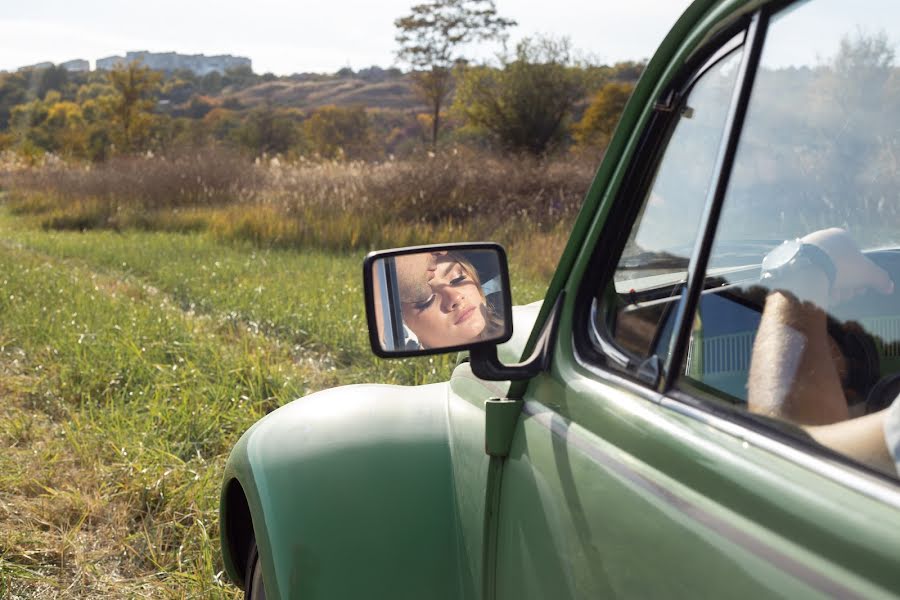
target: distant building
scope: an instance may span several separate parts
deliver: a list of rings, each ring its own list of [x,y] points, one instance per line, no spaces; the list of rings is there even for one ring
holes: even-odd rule
[[[151,69],[170,72],[178,70],[189,70],[198,75],[202,76],[214,72],[223,74],[228,70],[238,68],[252,68],[252,64],[249,58],[226,55],[213,56],[197,55],[186,55],[173,52],[161,53],[154,53],[146,51],[131,51],[126,53],[125,57],[115,56],[103,58],[96,61],[97,70],[109,70],[114,68],[118,65],[127,64],[136,61]]]
[[[35,70],[44,69],[49,68],[55,65],[51,62],[42,62],[31,65],[25,66],[18,68],[18,71]]]
[[[97,71],[111,71],[117,67],[117,66],[125,64],[125,56],[108,56],[105,58],[97,58]]]
[[[79,59],[75,59],[73,60],[67,61],[59,64],[58,66],[67,70],[71,72],[86,72],[90,71],[90,65],[87,60]]]
[[[96,60],[96,70],[111,70],[117,66],[126,64],[124,57],[118,56],[111,56]]]
[[[228,55],[206,56],[202,54],[196,55],[186,55],[173,52],[159,53],[144,51],[128,51],[125,56],[110,56],[102,58],[96,60],[96,69],[100,71],[113,69],[133,62],[137,62],[151,69],[169,72],[180,70],[188,70],[200,76],[215,72],[223,74],[228,70],[239,68],[252,69],[252,64],[249,58]],[[76,59],[61,63],[58,66],[72,72],[90,72],[90,65],[87,60]],[[53,62],[43,62],[21,67],[17,71],[36,70],[54,67]]]

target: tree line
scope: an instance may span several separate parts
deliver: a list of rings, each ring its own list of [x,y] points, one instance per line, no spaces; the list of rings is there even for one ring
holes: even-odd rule
[[[135,62],[105,72],[73,73],[59,67],[0,74],[0,150],[12,150],[32,159],[48,152],[75,160],[102,161],[114,155],[128,155],[215,143],[236,147],[254,155],[316,156],[326,158],[381,158],[458,144],[538,155],[573,150],[595,151],[604,148],[644,64],[635,61],[602,67],[577,58],[568,40],[543,37],[526,38],[487,65],[467,61],[464,51],[470,42],[481,40],[503,41],[505,31],[516,24],[497,15],[493,0],[434,0],[412,7],[410,14],[396,20],[399,61],[409,70],[370,68],[355,72],[346,68],[332,75],[297,75],[285,78],[254,74],[248,67],[200,77],[186,70],[167,73],[150,70]],[[282,106],[268,100],[246,107],[235,94],[250,87],[287,80],[348,77],[371,81],[410,81],[424,109],[401,110],[375,106]]]

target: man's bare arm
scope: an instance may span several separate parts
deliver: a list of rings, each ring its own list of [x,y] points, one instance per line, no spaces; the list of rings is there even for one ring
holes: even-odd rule
[[[754,347],[749,377],[748,406],[751,411],[788,420],[802,425],[823,425],[843,420],[848,417],[847,404],[827,337],[826,312],[811,301],[802,301],[789,293],[777,291],[768,296]],[[810,280],[812,285],[828,286],[825,275],[819,275],[821,281]]]
[[[897,472],[894,461],[888,450],[884,437],[884,423],[888,409],[884,409],[875,413],[829,425],[806,427],[807,432],[819,443],[888,474],[896,476]]]

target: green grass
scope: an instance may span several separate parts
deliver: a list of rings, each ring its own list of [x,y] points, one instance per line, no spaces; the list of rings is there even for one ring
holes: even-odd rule
[[[0,301],[3,362],[15,366],[28,381],[6,394],[15,400],[4,423],[6,442],[15,450],[4,455],[3,478],[4,502],[18,506],[20,522],[3,530],[1,552],[5,580],[10,562],[61,583],[75,576],[77,595],[98,596],[106,589],[99,574],[85,576],[84,571],[98,563],[144,585],[150,583],[163,595],[230,595],[231,590],[217,585],[218,564],[216,506],[224,456],[242,431],[270,409],[295,397],[324,380],[313,365],[296,364],[287,348],[235,327],[184,313],[162,295],[20,249],[1,248],[0,263],[4,293]],[[83,537],[101,542],[105,549],[86,553],[76,540]],[[105,591],[114,597],[123,591],[114,585]],[[39,415],[35,423],[23,424],[34,413]],[[39,451],[41,460],[33,461],[30,453]]]
[[[314,351],[320,360],[337,367],[353,366],[353,371],[362,376],[376,376],[378,381],[412,384],[430,381],[434,364],[449,365],[449,360],[387,362],[376,359],[368,349],[361,284],[362,253],[338,254],[313,251],[261,250],[249,244],[221,244],[208,235],[136,231],[125,233],[98,231],[84,233],[19,230],[10,216],[0,217],[0,231],[16,243],[57,258],[71,259],[117,278],[135,278],[169,295],[184,310],[212,316],[218,320],[249,328],[292,345],[305,352]],[[522,304],[541,299],[545,284],[530,277],[527,270],[512,268],[514,302]]]
[[[8,448],[0,457],[0,597],[235,597],[236,590],[222,580],[217,515],[221,471],[230,448],[244,430],[271,409],[317,389],[361,381],[419,383],[446,378],[452,356],[402,361],[377,361],[368,350],[361,288],[361,254],[336,255],[318,252],[262,251],[249,245],[220,243],[205,234],[94,231],[86,233],[41,231],[24,228],[21,220],[6,214],[0,216],[0,394],[0,444]],[[514,272],[514,297],[519,303],[540,299],[541,285]]]

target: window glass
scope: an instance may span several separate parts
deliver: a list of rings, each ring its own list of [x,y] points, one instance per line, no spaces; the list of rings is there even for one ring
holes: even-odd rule
[[[884,1],[813,0],[796,4],[774,16],[770,22],[717,232],[684,370],[686,381],[758,413],[792,422],[824,444],[887,473],[897,474],[889,445],[893,429],[900,436],[900,410],[886,411],[900,391],[900,299],[892,283],[900,281],[900,69],[895,58],[900,34],[900,4]]]
[[[636,222],[614,275],[615,294],[611,290],[602,314],[607,318],[604,325],[618,345],[633,354],[643,357],[665,350],[666,344],[661,342],[668,315],[679,297],[703,211],[740,61],[741,49],[716,54],[700,71],[700,76],[679,108],[679,118]],[[724,48],[734,48],[740,40],[736,38]]]

